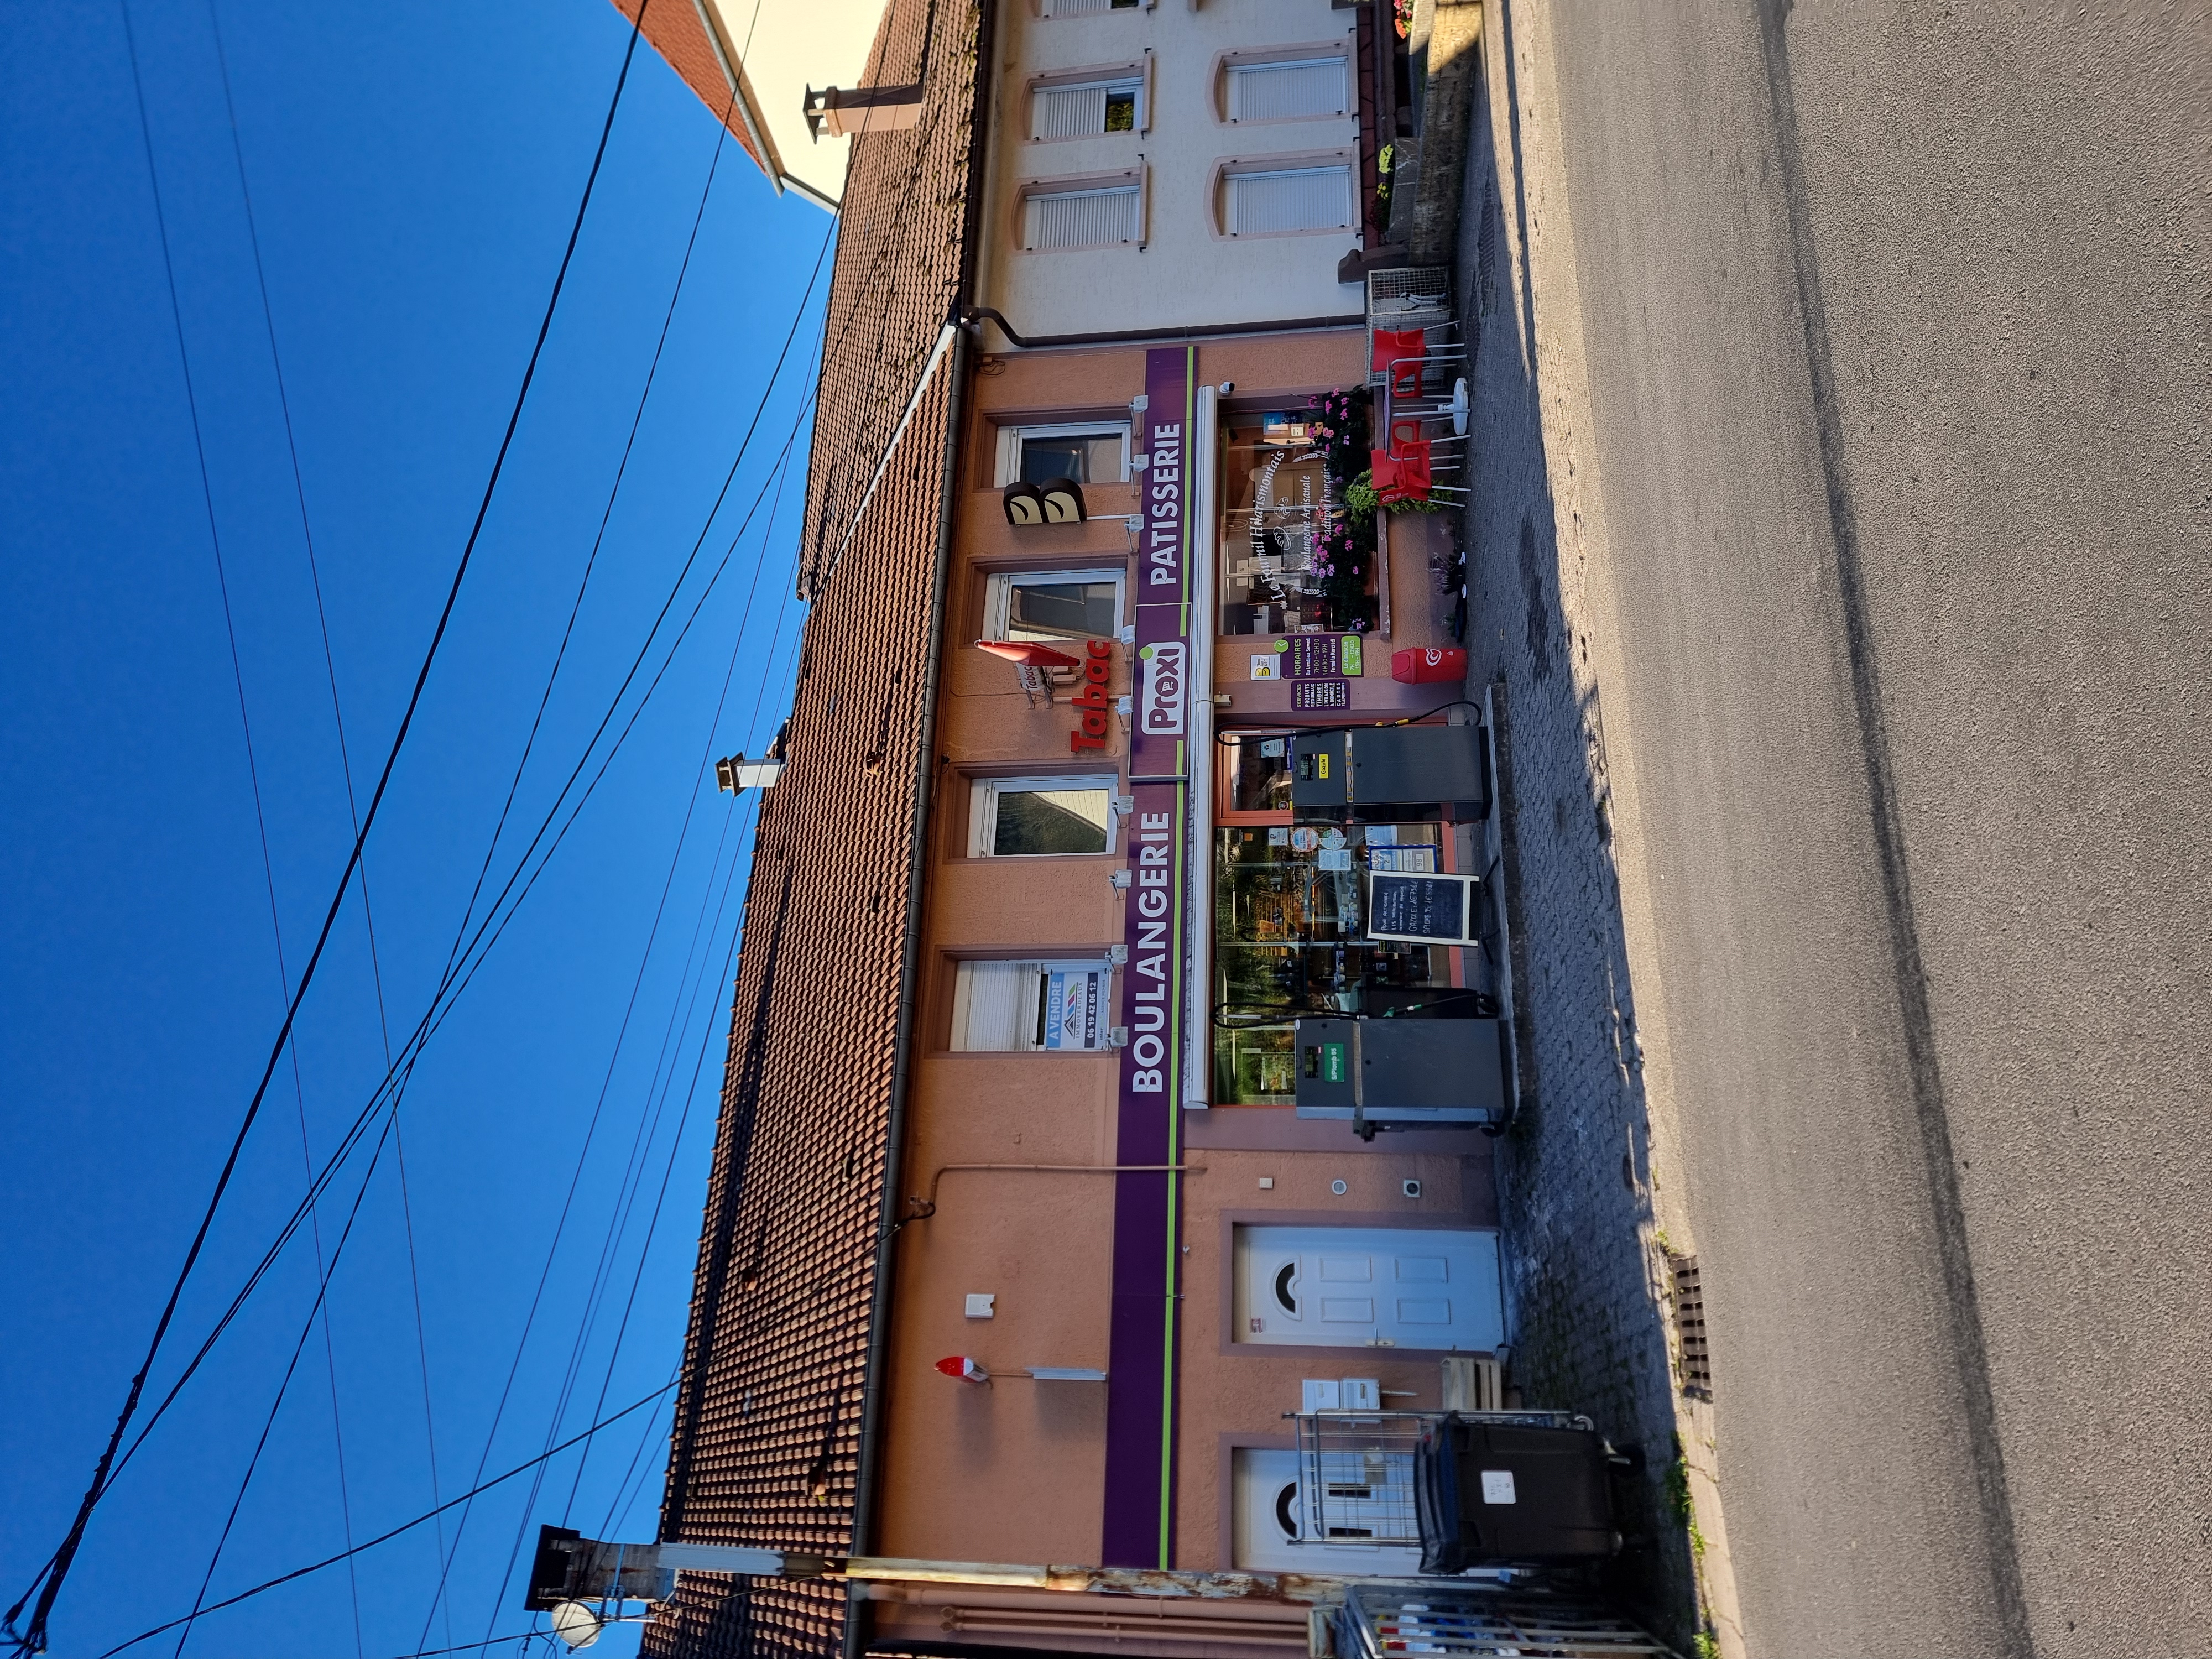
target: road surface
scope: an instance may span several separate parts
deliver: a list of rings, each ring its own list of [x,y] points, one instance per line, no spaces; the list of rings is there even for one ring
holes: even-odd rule
[[[1498,216],[1484,395],[1525,374],[1547,500],[1475,514],[1475,658],[1516,682],[1541,667],[1599,691],[1638,1021],[1663,1071],[1711,1327],[1718,1465],[1744,1637],[1757,1656],[2212,1654],[2212,356],[2207,318],[2212,23],[2200,7],[2136,15],[1976,6],[1620,4],[1498,0],[1485,20],[1494,170]]]

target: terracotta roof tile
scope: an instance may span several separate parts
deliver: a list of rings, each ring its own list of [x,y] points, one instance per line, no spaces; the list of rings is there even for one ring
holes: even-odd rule
[[[877,51],[886,79],[914,77],[931,32],[925,113],[915,131],[863,135],[855,141],[830,293],[799,567],[814,591],[781,780],[763,799],[733,1000],[732,1031],[660,1535],[843,1554],[854,1546],[859,1442],[885,1158],[934,571],[953,374],[935,375],[859,526],[853,517],[947,316],[959,283],[970,177],[978,9],[958,0],[893,0]],[[648,1655],[821,1655],[838,1651],[845,1604],[842,1587],[761,1581],[738,1595],[726,1579],[686,1575],[670,1617],[647,1628]]]

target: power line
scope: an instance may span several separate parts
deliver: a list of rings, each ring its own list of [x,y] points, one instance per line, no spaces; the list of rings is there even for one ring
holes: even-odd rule
[[[765,483],[746,520],[669,647],[648,685],[526,882],[519,865],[459,956],[465,967],[448,973],[383,1079],[325,1164],[310,1195],[326,1190],[381,1109],[397,1103],[428,1040],[435,1035],[544,871],[626,741],[721,576],[767,490]],[[115,1464],[110,1478],[127,1465],[264,1278],[309,1212],[305,1199],[295,1208],[198,1350]],[[528,859],[559,814],[565,787],[525,854]],[[811,402],[803,399],[783,447],[787,454]],[[589,748],[570,780],[581,774],[592,751]],[[612,718],[612,708],[599,732]]]
[[[508,1396],[520,1370],[538,1307],[552,1270],[555,1258],[586,1164],[591,1146],[613,1080],[615,1068],[635,1012],[638,996],[659,930],[702,787],[696,783],[671,859],[669,867],[646,945],[614,1046],[583,1146],[580,1148],[577,1163],[553,1239],[549,1246],[537,1293],[533,1297],[531,1310],[518,1341],[507,1383],[502,1391],[500,1408],[486,1437],[484,1457],[488,1459]],[[776,489],[770,506],[769,517],[763,532],[760,557],[755,564],[752,582],[749,585],[717,706],[702,737],[699,776],[704,779],[707,758],[712,754],[714,737],[749,628],[754,604],[759,590],[760,578],[768,559],[768,549],[777,511],[781,504],[783,484],[788,475],[791,444],[787,440],[769,481]],[[546,1443],[550,1444],[557,1434],[561,1418],[565,1413],[580,1365],[590,1329],[596,1320],[596,1310],[603,1283],[610,1271],[611,1256],[617,1246],[621,1229],[626,1226],[627,1207],[620,1197],[610,1216],[608,1237],[601,1250],[599,1261],[593,1273],[592,1288],[586,1294],[585,1310],[579,1321],[578,1331],[548,1426]],[[700,926],[704,921],[706,908],[714,888],[711,870],[720,864],[720,848],[710,864],[709,878],[702,896],[700,922],[696,923],[692,944],[686,950],[686,968],[679,978],[678,992],[671,1014],[671,1027],[672,1031],[678,1012],[688,999],[684,985],[690,977],[689,961],[696,948]],[[526,1530],[528,1510],[534,1504],[544,1474],[541,1469],[525,1506],[524,1517],[519,1528],[500,1593],[503,1599],[505,1577],[510,1577]],[[457,1529],[454,1549],[443,1561],[437,1590],[433,1594],[433,1610],[443,1603],[447,1584],[458,1549],[460,1528]],[[622,1183],[626,1189],[633,1184],[633,1171],[642,1176],[641,1151],[637,1138],[634,1138],[633,1148],[627,1161]],[[731,553],[742,540],[759,505],[757,497],[737,537],[732,539]],[[762,697],[765,696],[765,676],[772,668],[775,648],[773,641],[764,664]],[[646,1120],[641,1111],[639,1136],[649,1142],[651,1133],[646,1127]],[[775,638],[781,639],[783,612],[779,605]],[[490,1622],[496,1622],[498,1605],[495,1601],[487,1626],[488,1638]],[[656,1110],[651,1121],[657,1130],[659,1113]],[[663,1037],[663,1056],[667,1053],[668,1037]],[[661,1062],[656,1060],[654,1073],[658,1079]],[[757,720],[760,697],[757,697],[755,715]],[[468,1517],[465,1514],[461,1528],[465,1528]],[[736,863],[733,859],[730,870],[733,875]],[[647,1091],[649,1097],[653,1090],[649,1083]],[[428,1620],[426,1616],[425,1629],[426,1636]],[[604,1390],[599,1403],[604,1406]],[[793,436],[798,427],[794,422]],[[727,884],[725,880],[724,888],[726,895]],[[820,267],[817,258],[817,275]]]
[[[678,1383],[671,1381],[542,1455],[525,1462],[417,1516],[350,1548],[286,1573],[198,1609],[198,1614],[180,1616],[141,1632],[100,1655],[97,1659],[109,1659],[139,1643],[164,1633],[206,1613],[221,1611],[362,1554],[411,1530],[453,1508],[502,1484],[597,1434],[672,1391]]]
[[[397,732],[317,938],[257,1086],[154,1331],[145,1358],[131,1382],[122,1409],[70,1529],[36,1584],[37,1598],[29,1627],[15,1639],[27,1651],[45,1651],[51,1608],[66,1577],[167,1333],[294,1027],[301,1005],[311,985],[413,721],[486,519],[545,343],[606,149],[649,0],[641,0],[590,170],[535,343],[477,511]],[[141,86],[135,40],[126,0],[122,11],[135,88]],[[139,102],[142,131],[151,166],[150,128],[145,116],[142,89]],[[10,1635],[29,1592],[9,1610],[3,1625]]]
[[[304,488],[304,482],[276,330],[249,181],[243,157],[242,146],[216,0],[209,0],[208,11],[231,144],[257,282],[257,290],[264,320],[301,524],[331,701],[340,762],[349,805],[350,828],[357,834],[361,827],[347,747],[327,619]],[[320,1307],[342,1523],[347,1543],[352,1543],[350,1499],[333,1336],[328,1305],[324,1293],[328,1283],[318,1214],[311,1208],[310,1221],[319,1282],[317,1302]],[[254,775],[256,811],[280,969],[285,994],[289,996],[289,973],[284,965],[283,939],[265,822],[262,813],[257,769]],[[364,864],[361,878],[361,896],[386,1060],[390,1060],[390,1042],[368,887],[368,873]],[[311,1185],[315,1173],[304,1103],[304,1091],[298,1048],[295,1044],[290,1054],[303,1166]],[[363,1648],[358,1580],[349,1567],[349,1588],[356,1655],[361,1656]],[[242,676],[237,675],[238,656],[234,629],[230,639],[234,673],[237,677],[242,720],[246,705]],[[418,1297],[416,1334],[420,1357],[422,1343]],[[157,216],[161,209],[158,178],[155,182]],[[231,622],[226,588],[225,618],[228,628]],[[252,744],[248,727],[249,766],[252,766]],[[250,1481],[252,1467],[250,1463],[246,1480]],[[189,361],[185,370],[189,386]],[[434,1480],[432,1496],[436,1502]],[[203,484],[206,470],[203,462]],[[210,502],[210,523],[214,519]],[[230,1528],[226,1522],[225,1537]]]

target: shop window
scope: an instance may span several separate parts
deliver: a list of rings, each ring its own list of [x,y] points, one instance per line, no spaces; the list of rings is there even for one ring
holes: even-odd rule
[[[949,1046],[954,1050],[970,1052],[1096,1051],[1108,1047],[1111,965],[1099,958],[1065,961],[963,961],[957,969]]]
[[[1348,230],[1353,223],[1350,167],[1340,162],[1324,165],[1287,167],[1236,164],[1224,170],[1220,181],[1219,223],[1229,237]]]
[[[1047,425],[1003,426],[999,428],[994,486],[1001,488],[1018,480],[1036,484],[1065,477],[1083,484],[1127,481],[1130,423],[1109,421]]]
[[[1026,251],[1060,251],[1116,246],[1142,241],[1142,193],[1139,183],[1133,182],[1070,188],[1036,188],[1026,191],[1022,198],[1021,246]]]
[[[1037,86],[1031,94],[1031,138],[1038,140],[1068,139],[1139,130],[1143,82],[1138,75]]]
[[[1111,851],[1115,842],[1116,776],[1109,775],[975,779],[971,791],[969,854],[979,858],[1097,854]]]
[[[1233,122],[1327,118],[1344,115],[1350,108],[1346,59],[1341,52],[1282,60],[1231,61],[1225,65],[1223,103],[1227,120]]]
[[[1292,824],[1270,749],[1278,738],[1241,732],[1235,751],[1222,757],[1224,799],[1241,809],[1245,821],[1227,823],[1216,831],[1212,1003],[1215,1074],[1210,1099],[1217,1106],[1288,1106],[1296,1103],[1294,1021],[1302,1015],[1403,1018],[1461,1007],[1469,993],[1453,985],[1449,948],[1366,938],[1362,900],[1368,872],[1437,872],[1445,869],[1444,825],[1419,822],[1343,826]]]
[[[1282,733],[1239,730],[1224,734],[1219,741],[1221,787],[1216,814],[1223,823],[1272,819],[1288,824],[1291,805],[1291,777],[1288,737]]]
[[[1376,628],[1379,621],[1380,561],[1370,543],[1347,556],[1343,544],[1341,509],[1315,432],[1304,410],[1232,414],[1225,422],[1219,489],[1219,632],[1233,635],[1358,632]]]
[[[994,574],[990,577],[986,600],[985,636],[997,641],[1044,641],[1114,637],[1119,633],[1124,572],[1109,569]]]

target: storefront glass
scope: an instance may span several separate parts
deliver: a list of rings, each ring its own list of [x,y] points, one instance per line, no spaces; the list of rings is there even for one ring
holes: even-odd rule
[[[1365,872],[1370,870],[1442,870],[1448,826],[1419,823],[1322,827],[1291,824],[1286,809],[1278,823],[1232,823],[1217,830],[1214,863],[1213,1039],[1215,1073],[1212,1098],[1216,1105],[1289,1105],[1294,1103],[1292,1021],[1300,1014],[1410,1015],[1454,1000],[1449,952],[1446,948],[1366,939],[1361,910]]]

